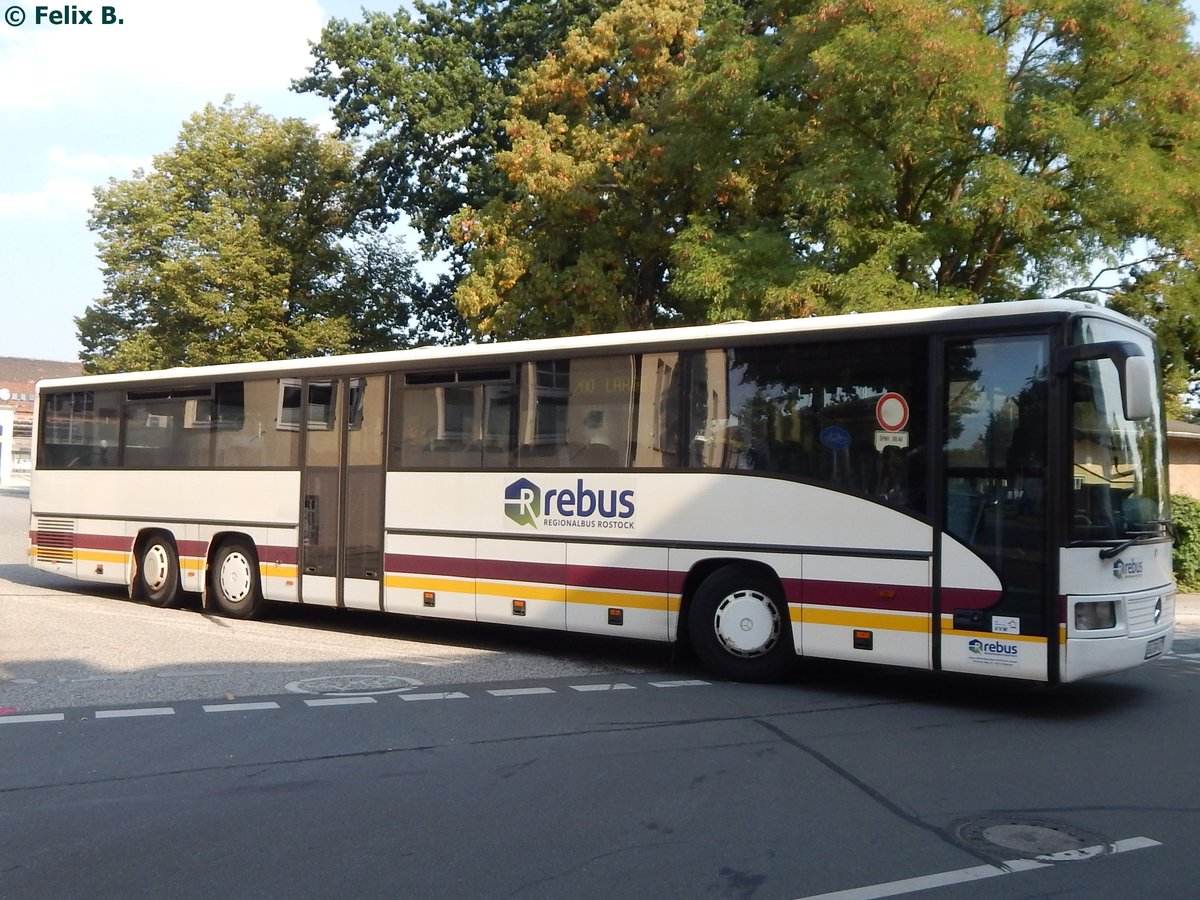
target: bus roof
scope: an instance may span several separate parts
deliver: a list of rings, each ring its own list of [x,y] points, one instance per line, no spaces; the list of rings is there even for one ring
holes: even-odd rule
[[[663,328],[650,330],[453,346],[427,346],[413,349],[157,370],[49,379],[38,382],[38,390],[154,383],[179,383],[253,377],[273,377],[370,373],[397,369],[412,370],[464,365],[506,364],[520,360],[565,354],[676,350],[696,346],[738,345],[753,340],[870,329],[910,331],[953,329],[956,323],[970,322],[977,327],[1018,318],[1057,321],[1084,314],[1115,320],[1148,334],[1151,332],[1126,317],[1095,304],[1068,300],[1031,300],[788,319]]]

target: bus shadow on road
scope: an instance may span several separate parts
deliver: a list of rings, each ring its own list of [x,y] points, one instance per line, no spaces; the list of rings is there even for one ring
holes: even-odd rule
[[[122,597],[127,593],[123,586],[111,586],[77,581],[71,578],[40,570],[21,564],[0,564],[0,581],[5,581],[15,585],[50,589],[67,593],[95,595],[106,595],[111,592]]]
[[[882,667],[851,662],[802,658],[788,683],[800,689],[813,689],[854,702],[908,703],[959,710],[968,710],[1029,720],[1089,720],[1125,714],[1129,709],[1150,702],[1156,694],[1154,682],[1162,674],[1150,667],[1074,683],[1054,685],[1038,682],[916,669]]]

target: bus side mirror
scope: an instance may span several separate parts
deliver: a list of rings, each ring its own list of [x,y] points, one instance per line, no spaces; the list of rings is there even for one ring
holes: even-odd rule
[[[1152,415],[1155,407],[1154,396],[1156,378],[1152,360],[1145,356],[1131,356],[1123,359],[1123,375],[1121,379],[1124,411],[1125,418],[1129,420],[1146,420]]]
[[[1079,362],[1102,359],[1110,359],[1116,367],[1120,380],[1124,417],[1129,420],[1144,420],[1153,416],[1156,404],[1155,395],[1157,378],[1152,357],[1146,356],[1135,343],[1126,341],[1109,341],[1065,347],[1058,355],[1057,372],[1064,374],[1069,371],[1072,365]]]

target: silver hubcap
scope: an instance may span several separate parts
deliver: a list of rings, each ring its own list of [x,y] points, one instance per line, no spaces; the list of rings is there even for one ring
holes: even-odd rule
[[[143,578],[147,587],[153,592],[161,590],[166,584],[170,568],[168,552],[161,544],[154,544],[147,549],[142,561]]]
[[[220,588],[224,599],[229,602],[234,604],[242,602],[249,596],[253,583],[253,575],[249,561],[243,554],[235,552],[227,555],[223,561],[219,575]]]
[[[776,606],[766,595],[754,590],[742,590],[729,594],[718,605],[714,619],[715,632],[722,645],[731,654],[742,657],[757,657],[767,653],[778,643],[782,624]]]

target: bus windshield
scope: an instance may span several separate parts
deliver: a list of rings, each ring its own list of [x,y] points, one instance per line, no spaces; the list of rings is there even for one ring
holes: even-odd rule
[[[1131,421],[1124,417],[1120,377],[1115,360],[1105,358],[1075,362],[1072,389],[1073,477],[1073,506],[1072,539],[1079,543],[1155,537],[1163,533],[1163,524],[1168,515],[1165,476],[1166,466],[1159,397],[1155,396],[1155,407],[1149,419]],[[1151,360],[1155,358],[1151,339],[1107,320],[1081,318],[1076,325],[1075,344],[1120,340],[1135,342]]]

